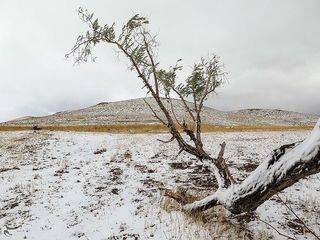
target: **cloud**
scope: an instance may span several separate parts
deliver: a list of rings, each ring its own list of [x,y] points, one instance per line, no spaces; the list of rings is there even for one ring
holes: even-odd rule
[[[301,1],[297,0],[243,1],[208,0],[199,2],[190,0],[180,1],[149,1],[145,0],[129,1],[66,1],[62,0],[52,1],[35,0],[31,1],[6,0],[0,2],[0,50],[1,54],[0,63],[0,121],[26,115],[43,115],[63,110],[83,107],[101,102],[141,97],[145,94],[135,74],[126,70],[127,62],[106,46],[101,46],[96,49],[98,63],[89,63],[75,68],[63,55],[70,49],[77,35],[85,30],[85,26],[79,20],[75,10],[81,5],[93,11],[104,22],[123,22],[134,13],[142,13],[150,18],[152,31],[157,34],[160,42],[159,55],[162,64],[169,65],[179,58],[183,58],[185,76],[190,70],[190,66],[201,57],[213,52],[221,56],[229,75],[229,83],[222,89],[217,97],[210,98],[207,105],[226,110],[251,107],[278,108],[305,112],[320,113],[320,70],[320,57],[319,44],[320,40],[319,13],[320,2],[316,0]]]

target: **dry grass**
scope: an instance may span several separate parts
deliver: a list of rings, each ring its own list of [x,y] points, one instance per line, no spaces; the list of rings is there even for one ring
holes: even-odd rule
[[[63,131],[86,132],[99,132],[122,133],[162,133],[167,132],[167,128],[161,124],[116,124],[112,125],[77,125],[75,126],[61,125],[43,126],[39,127],[43,130],[56,131]],[[310,130],[314,127],[312,126],[303,125],[299,126],[290,126],[256,125],[249,125],[227,126],[213,125],[207,124],[203,124],[202,128],[204,132],[237,132],[260,131],[287,131]],[[32,130],[34,126],[21,126],[7,125],[9,126],[2,125],[0,127],[0,131],[17,131]]]
[[[225,208],[221,206],[217,206],[207,211],[195,213],[183,213],[184,218],[183,222],[177,215],[181,212],[181,205],[174,200],[170,198],[164,197],[161,202],[161,207],[171,218],[170,225],[172,225],[172,233],[174,233],[174,236],[182,236],[184,237],[179,239],[200,239],[204,240],[215,239],[253,239],[253,235],[249,229],[246,221],[234,219],[231,219]],[[177,239],[173,237],[169,237],[165,239]]]
[[[271,125],[248,125],[228,126],[221,126],[205,124],[203,126],[203,131],[206,132],[238,132],[259,131],[291,131],[306,130],[310,130],[314,127],[312,126],[303,125],[299,126],[291,126]]]

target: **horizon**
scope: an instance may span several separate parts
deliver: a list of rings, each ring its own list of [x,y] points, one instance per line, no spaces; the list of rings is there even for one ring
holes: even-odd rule
[[[89,108],[102,104],[107,104],[121,102],[129,101],[147,98],[152,98],[153,100],[153,97],[138,97],[136,98],[129,99],[123,100],[118,100],[106,102],[100,102],[89,106],[85,106],[82,108],[78,108],[63,110],[50,113],[46,115],[29,115],[19,116],[15,118],[0,122],[0,123],[11,122],[9,121],[19,120],[25,118],[31,118],[33,117],[38,118],[50,116],[59,113],[76,111],[81,110],[88,108]],[[224,112],[233,112],[247,110],[268,110],[272,111],[273,110],[287,112],[294,112],[303,114],[308,115],[315,115],[320,116],[320,114],[312,113],[300,112],[292,111],[284,109],[280,109],[272,108],[274,109],[266,108],[245,108],[229,110],[223,110],[205,105],[205,107]],[[172,98],[172,100],[176,100],[181,101],[180,99],[176,98]],[[190,103],[192,102],[188,101],[186,102]]]
[[[111,1],[86,1],[68,2],[61,0],[53,2],[45,2],[38,0],[27,2],[14,0],[0,2],[0,26],[2,33],[0,40],[0,50],[4,56],[0,59],[1,80],[0,105],[0,123],[25,116],[45,116],[56,112],[87,107],[100,102],[111,102],[139,98],[145,94],[136,75],[127,69],[127,63],[124,58],[115,56],[114,50],[107,47],[98,47],[94,52],[98,59],[96,63],[89,62],[75,67],[72,60],[66,60],[63,55],[71,49],[77,36],[85,31],[86,27],[79,19],[76,10],[79,6],[84,6],[94,13],[104,23],[110,23],[114,21],[119,25],[132,16],[133,12],[147,16],[150,21],[150,30],[157,35],[160,44],[158,53],[161,65],[169,66],[182,57],[184,69],[179,76],[180,80],[189,74],[191,67],[201,56],[205,56],[209,53],[216,53],[225,65],[225,69],[229,74],[227,83],[219,89],[219,94],[208,99],[205,106],[224,111],[234,111],[244,109],[274,109],[320,115],[320,70],[320,53],[318,45],[320,38],[320,31],[318,27],[320,2],[316,0],[302,2],[298,0],[270,1],[261,3],[251,0],[241,3],[235,0],[228,2],[218,1],[204,1],[201,5],[192,1],[175,2],[165,1],[151,3],[146,0],[141,0],[124,4]]]

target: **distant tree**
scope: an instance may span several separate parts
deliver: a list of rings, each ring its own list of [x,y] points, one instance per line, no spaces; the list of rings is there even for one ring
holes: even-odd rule
[[[159,115],[147,101],[146,102],[156,119],[167,127],[171,135],[171,139],[165,142],[176,141],[180,148],[180,152],[184,151],[198,158],[211,168],[218,183],[218,188],[215,193],[202,200],[187,204],[184,198],[168,190],[166,194],[184,204],[184,209],[188,211],[196,211],[208,209],[216,205],[222,205],[231,212],[236,214],[253,211],[265,201],[278,192],[292,185],[303,177],[320,172],[320,120],[310,137],[304,141],[283,146],[273,152],[272,156],[265,161],[242,182],[235,181],[231,174],[223,156],[226,144],[222,142],[220,151],[217,157],[212,157],[204,148],[201,136],[201,115],[204,103],[211,94],[215,93],[217,88],[224,82],[226,75],[218,56],[212,55],[208,58],[201,58],[199,62],[195,64],[192,71],[182,84],[177,82],[177,74],[182,68],[180,59],[172,66],[167,69],[161,67],[157,55],[157,49],[158,43],[155,36],[151,34],[147,27],[149,22],[146,18],[137,14],[132,17],[117,31],[115,23],[109,25],[100,23],[98,19],[95,19],[93,14],[82,8],[78,9],[79,18],[88,25],[88,31],[83,35],[79,35],[74,46],[66,56],[73,56],[77,64],[95,59],[92,55],[92,48],[98,44],[105,43],[113,47],[129,60],[131,70],[137,73],[147,91],[155,100],[163,115]],[[191,122],[179,120],[176,115],[172,100],[174,94],[181,100]],[[169,101],[171,108],[167,108],[163,101]],[[187,99],[191,99],[192,105],[188,104]],[[185,136],[189,137],[190,141],[186,140]]]

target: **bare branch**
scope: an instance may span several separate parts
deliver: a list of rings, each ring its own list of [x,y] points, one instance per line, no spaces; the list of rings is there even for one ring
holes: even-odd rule
[[[169,140],[165,140],[157,139],[159,141],[163,143],[169,143],[173,141],[174,140],[176,139],[172,136]]]
[[[224,141],[220,146],[221,148],[219,153],[218,156],[217,160],[220,164],[224,170],[228,178],[231,183],[232,184],[236,183],[235,182],[234,178],[233,178],[223,156],[224,156],[225,146],[226,148],[226,144]]]
[[[144,101],[152,112],[154,116],[155,117],[163,124],[166,126],[167,126],[167,123],[159,117],[152,107],[151,106],[146,100],[147,99],[143,99]]]
[[[172,115],[173,113],[174,118],[179,126],[182,127],[183,127],[176,115],[175,112],[172,101],[172,100],[169,96],[169,98],[171,109]]]
[[[285,237],[292,240],[296,240],[296,238],[294,238],[281,232],[276,228],[272,225],[266,221],[257,216],[256,217],[257,219],[270,227],[274,230],[281,236]]]
[[[192,122],[196,122],[196,120],[190,108],[187,104],[185,99],[179,91],[173,87],[172,89],[179,97],[183,103],[184,106],[186,110],[189,114],[191,118],[194,121]]]
[[[183,206],[183,209],[184,211],[193,213],[194,212],[204,211],[218,205],[220,205],[219,200],[218,194],[217,192],[201,200],[197,201],[195,201],[192,203],[187,204]]]
[[[175,157],[176,158],[185,150],[181,148]]]
[[[155,87],[155,92],[158,97],[160,97],[159,94],[159,85],[158,81],[157,76],[156,64],[155,63],[152,55],[149,48],[149,43],[148,45],[144,32],[143,34],[144,44],[146,48],[147,53],[151,63],[153,72]]]
[[[296,213],[292,208],[292,207],[287,204],[279,195],[279,194],[276,195],[278,198],[283,204],[296,218],[307,230],[309,233],[313,235],[316,239],[320,240],[320,237],[309,227],[307,225]]]

